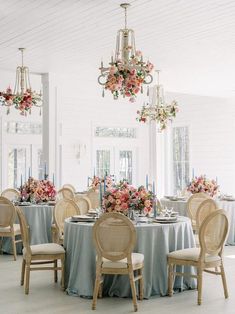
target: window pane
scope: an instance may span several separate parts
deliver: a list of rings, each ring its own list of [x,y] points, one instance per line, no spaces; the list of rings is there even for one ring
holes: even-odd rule
[[[120,151],[119,158],[119,176],[120,180],[126,179],[130,184],[132,184],[132,166],[133,168],[132,159],[132,151]]]
[[[41,134],[42,132],[42,127],[41,123],[30,122],[26,122],[8,121],[10,122],[5,122],[4,126],[6,133],[13,134]]]
[[[21,174],[24,178],[24,174],[26,173],[26,149],[24,148],[14,148],[9,150],[8,157],[8,183],[9,187],[19,188],[21,179]]]
[[[97,150],[96,153],[96,166],[97,176],[102,177],[104,177],[106,174],[106,172],[109,176],[110,172],[110,151],[108,150]]]
[[[188,185],[189,181],[189,132],[188,127],[176,127],[174,128],[173,129],[173,175],[174,193],[177,193],[177,191],[181,191]]]
[[[136,129],[134,128],[116,127],[96,127],[95,132],[95,136],[98,137],[108,137],[125,138],[136,138]]]

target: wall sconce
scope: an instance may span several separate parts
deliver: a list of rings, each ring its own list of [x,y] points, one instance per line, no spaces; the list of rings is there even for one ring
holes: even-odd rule
[[[79,165],[81,161],[81,160],[86,154],[86,144],[78,143],[74,145],[75,158],[77,159],[78,163]]]

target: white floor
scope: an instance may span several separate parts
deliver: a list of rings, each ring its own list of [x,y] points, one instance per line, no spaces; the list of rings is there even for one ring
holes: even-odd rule
[[[72,297],[61,291],[59,285],[53,283],[53,273],[48,271],[41,272],[37,271],[31,273],[30,292],[28,296],[24,295],[23,287],[20,286],[19,282],[21,267],[21,255],[15,263],[10,255],[0,255],[0,314],[19,314],[30,313],[39,314],[70,313],[82,314],[91,313],[129,313],[133,312],[131,299],[107,298],[99,299],[96,312],[91,310],[91,300],[77,297]],[[196,305],[197,295],[197,291],[186,291],[175,294],[172,298],[166,297],[156,297],[139,302],[139,313],[146,313],[167,314],[175,313],[206,314],[235,313],[235,247],[225,247],[225,269],[227,277],[228,288],[230,297],[226,300],[224,299],[221,279],[219,276],[204,274],[203,291],[203,304],[200,306]]]

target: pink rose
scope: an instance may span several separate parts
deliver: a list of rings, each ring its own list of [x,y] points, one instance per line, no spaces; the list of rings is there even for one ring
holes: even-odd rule
[[[111,75],[115,74],[118,70],[116,66],[111,66],[109,70],[109,72]]]

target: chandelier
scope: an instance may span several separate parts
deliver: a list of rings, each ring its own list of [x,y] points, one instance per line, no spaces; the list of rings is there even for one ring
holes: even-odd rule
[[[150,74],[153,69],[153,65],[150,61],[144,62],[142,52],[135,49],[135,41],[134,30],[127,28],[127,8],[131,5],[128,3],[124,3],[120,5],[125,10],[125,26],[117,32],[115,56],[111,56],[111,61],[108,67],[103,67],[103,61],[101,61],[101,66],[99,69],[101,73],[98,78],[98,83],[103,86],[102,96],[104,97],[105,90],[109,90],[113,94],[114,99],[118,99],[119,96],[128,97],[131,102],[135,101],[136,96],[139,92],[143,93],[143,86],[152,83],[153,79],[152,75]],[[147,88],[147,96],[149,92],[149,88]]]
[[[12,90],[9,86],[4,92],[0,92],[0,105],[7,107],[7,114],[11,113],[10,112],[10,107],[14,106],[18,110],[20,111],[20,114],[26,116],[28,112],[31,115],[31,108],[34,106],[42,108],[42,98],[41,91],[39,94],[34,91],[32,91],[30,83],[29,71],[28,67],[24,66],[24,52],[25,48],[19,48],[22,58],[22,64],[16,68],[16,79],[15,83],[14,92]],[[40,110],[40,116],[41,114],[41,108]]]
[[[159,70],[157,70],[157,83],[156,88],[154,92],[156,92],[156,95],[153,95],[153,103],[151,104],[147,103],[142,106],[141,110],[137,111],[138,117],[135,119],[140,122],[146,122],[155,121],[159,126],[159,130],[161,131],[167,128],[168,122],[171,122],[176,116],[177,111],[178,113],[178,105],[176,101],[174,100],[169,104],[165,103],[164,96],[164,90],[162,85],[160,85],[159,80]]]

